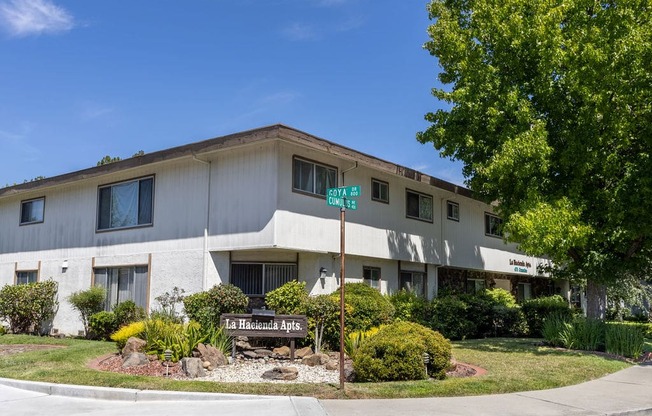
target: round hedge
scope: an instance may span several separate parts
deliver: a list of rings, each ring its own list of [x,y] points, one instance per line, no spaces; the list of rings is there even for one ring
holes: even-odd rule
[[[366,331],[372,328],[391,323],[394,316],[394,307],[387,297],[382,295],[379,291],[363,283],[347,283],[345,286],[345,324],[347,332],[360,331]],[[340,288],[331,294],[339,303],[340,293]]]
[[[241,289],[231,284],[219,284],[204,292],[199,292],[186,297],[183,300],[185,312],[191,320],[198,322],[204,327],[215,326],[219,326],[220,319],[220,315],[226,313],[244,313],[249,303],[249,298],[243,293]]]
[[[353,363],[356,376],[356,380],[366,382],[413,380],[425,379],[429,376],[438,379],[445,379],[445,374],[450,365],[451,353],[451,343],[439,333],[418,324],[410,322],[397,322],[383,327],[374,335],[365,341],[353,356]],[[429,354],[429,363],[426,370],[423,353]]]

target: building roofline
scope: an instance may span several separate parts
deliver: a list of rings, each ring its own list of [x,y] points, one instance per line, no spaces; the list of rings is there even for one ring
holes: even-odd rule
[[[113,173],[186,157],[195,157],[208,153],[220,150],[268,140],[279,139],[318,150],[368,166],[391,174],[400,176],[470,198],[477,199],[471,190],[425,174],[409,168],[389,162],[342,145],[329,141],[282,124],[277,124],[231,134],[149,153],[110,163],[77,171],[12,186],[0,189],[0,198],[18,195],[24,192],[47,188],[102,176]]]

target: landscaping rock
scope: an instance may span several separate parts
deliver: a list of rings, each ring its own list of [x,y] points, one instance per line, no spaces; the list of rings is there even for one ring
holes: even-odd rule
[[[263,373],[262,378],[270,380],[281,380],[288,381],[297,379],[298,375],[298,369],[295,367],[274,367],[274,368]]]
[[[254,352],[256,353],[258,357],[270,357],[273,353],[273,352],[266,349],[256,349]]]
[[[324,368],[328,370],[338,370],[339,368],[339,362],[331,359],[324,365]]]
[[[279,356],[284,357],[288,357],[290,354],[290,348],[287,346],[281,346],[283,347],[274,348],[273,353]]]
[[[197,358],[190,358],[186,357],[181,360],[182,370],[187,376],[191,378],[204,377],[206,374],[203,367],[203,363],[201,359]]]
[[[314,354],[312,349],[309,347],[305,347],[295,351],[295,356],[298,358],[303,358],[309,355],[310,355]]]
[[[134,367],[149,364],[149,359],[145,354],[138,352],[133,352],[124,358],[122,366],[124,368]]]
[[[322,365],[327,363],[330,359],[330,357],[326,354],[316,353],[318,354],[314,354],[303,357],[302,362],[302,364],[310,366]]]
[[[228,362],[226,357],[221,351],[214,347],[210,345],[205,345],[201,343],[196,347],[199,353],[199,357],[204,361],[208,361],[212,367],[216,367],[226,365]]]
[[[344,368],[344,377],[346,382],[354,382],[355,380],[355,373],[353,367],[353,365],[351,361],[345,361]]]
[[[236,341],[236,346],[238,349],[245,350],[251,350],[255,349],[247,342],[245,341]]]
[[[245,351],[242,353],[245,358],[254,359],[258,358],[258,355],[253,351]]]
[[[122,350],[122,356],[125,357],[137,352],[143,352],[145,348],[147,343],[143,340],[135,337],[130,337],[127,341],[124,348]]]

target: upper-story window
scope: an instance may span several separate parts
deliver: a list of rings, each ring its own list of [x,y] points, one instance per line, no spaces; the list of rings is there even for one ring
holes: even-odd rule
[[[459,213],[459,204],[451,201],[447,201],[447,219],[455,221],[459,221],[460,218]]]
[[[337,187],[337,169],[333,167],[299,158],[295,157],[293,165],[293,188],[294,190],[311,194],[326,196],[327,190],[329,188]]]
[[[27,271],[16,271],[16,284],[19,285],[25,284],[36,283],[38,280],[38,270],[31,270]]]
[[[408,218],[412,218],[424,221],[433,222],[433,201],[432,196],[409,190],[406,190],[406,215]]]
[[[98,194],[98,230],[107,230],[143,226],[152,224],[153,202],[153,177],[148,177],[100,187]]]
[[[372,179],[372,200],[385,203],[389,203],[389,183],[376,179]]]
[[[485,235],[495,237],[503,237],[502,226],[502,219],[494,215],[489,213],[485,213]]]
[[[29,224],[40,223],[44,221],[44,209],[45,197],[35,199],[23,201],[21,203],[20,224],[23,225]]]

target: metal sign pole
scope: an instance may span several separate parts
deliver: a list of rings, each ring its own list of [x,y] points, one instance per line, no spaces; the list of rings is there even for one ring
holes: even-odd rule
[[[345,380],[344,371],[344,353],[345,355],[344,346],[344,338],[345,324],[344,320],[345,310],[344,296],[345,292],[345,218],[346,208],[341,207],[340,212],[341,233],[340,244],[340,257],[341,261],[340,278],[340,360],[339,364],[340,374],[340,391],[344,393],[344,384]]]

